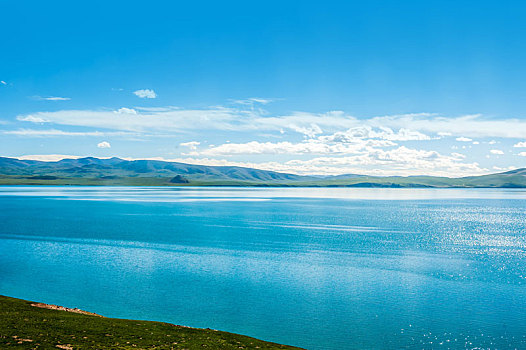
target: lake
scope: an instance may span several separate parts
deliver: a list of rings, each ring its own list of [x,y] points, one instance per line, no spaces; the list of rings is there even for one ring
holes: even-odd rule
[[[31,300],[79,308],[111,317],[156,320],[196,327],[219,329],[310,349],[421,348],[526,348],[526,189],[386,189],[290,188],[35,187],[2,186],[0,192],[0,294]]]

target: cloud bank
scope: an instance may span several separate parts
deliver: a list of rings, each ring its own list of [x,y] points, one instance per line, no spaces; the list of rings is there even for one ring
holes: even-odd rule
[[[130,136],[169,139],[174,138],[178,140],[175,144],[180,156],[172,159],[182,162],[210,165],[234,165],[301,174],[339,174],[348,173],[386,175],[411,175],[420,174],[450,176],[474,175],[490,172],[469,154],[451,153],[451,149],[469,149],[474,145],[481,150],[480,159],[489,154],[507,157],[522,156],[524,152],[509,155],[502,150],[484,148],[507,139],[523,139],[526,134],[526,121],[512,118],[502,119],[488,119],[481,115],[468,115],[453,117],[446,117],[431,113],[420,113],[359,118],[340,111],[330,111],[323,113],[295,112],[284,114],[271,114],[260,107],[272,101],[269,99],[252,98],[243,100],[234,100],[230,106],[219,106],[197,109],[188,109],[170,106],[158,107],[121,107],[117,109],[45,111],[19,115],[15,118],[22,124],[31,124],[36,127],[4,131],[4,134],[31,137],[85,136],[110,137]],[[213,146],[205,138],[210,135],[230,135]],[[135,95],[144,98],[157,97],[153,90],[136,90]],[[85,132],[58,130],[59,126],[70,128],[86,128]],[[191,141],[181,142],[180,136],[200,135]],[[513,140],[514,147],[526,147],[526,141]],[[111,148],[110,140],[99,143],[98,147]],[[450,143],[439,151],[436,147],[437,142]]]

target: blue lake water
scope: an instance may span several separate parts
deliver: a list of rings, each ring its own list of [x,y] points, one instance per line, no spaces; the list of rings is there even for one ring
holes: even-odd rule
[[[526,190],[514,189],[330,189],[69,187],[6,187],[0,187],[0,294],[83,309],[112,317],[157,320],[197,327],[208,327],[312,349],[415,348],[526,348]]]

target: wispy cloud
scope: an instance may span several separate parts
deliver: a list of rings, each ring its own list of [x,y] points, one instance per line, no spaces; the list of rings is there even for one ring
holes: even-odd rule
[[[230,130],[246,128],[248,120],[239,121],[239,118],[247,115],[234,110],[223,108],[214,108],[203,110],[184,110],[172,108],[160,111],[144,111],[144,113],[118,113],[124,109],[120,108],[117,112],[104,110],[95,111],[91,110],[65,110],[53,112],[41,112],[18,116],[16,120],[40,123],[44,122],[57,124],[111,129],[131,131],[168,131],[175,132],[185,130]]]
[[[141,89],[133,92],[134,94],[140,98],[156,99],[157,95],[153,89]]]
[[[28,115],[24,116],[18,116],[16,120],[29,122],[36,123],[45,123],[50,122],[50,121],[41,117],[39,117],[32,115]]]
[[[512,118],[490,119],[478,114],[476,115],[468,115],[456,117],[446,117],[433,115],[421,116],[408,115],[404,116],[384,117],[372,118],[392,128],[403,127],[413,130],[417,130],[424,133],[431,133],[448,132],[455,136],[468,138],[487,137],[518,138],[522,138],[526,130],[526,120]]]
[[[1,134],[33,137],[43,137],[66,136],[95,136],[99,137],[104,136],[128,136],[133,135],[133,133],[125,132],[110,132],[90,131],[76,132],[59,130],[55,129],[38,130],[32,129],[19,129],[17,130],[7,130],[1,131]]]
[[[496,155],[502,155],[505,153],[501,150],[497,149],[491,149],[490,152],[491,154]]]
[[[68,97],[48,96],[50,97],[34,96],[34,99],[42,101],[68,101],[72,99]]]
[[[3,80],[0,80],[0,84],[3,85],[7,85],[7,82]]]
[[[427,113],[376,117],[359,119],[339,111],[333,111],[322,113],[295,112],[291,114],[268,116],[260,111],[249,108],[231,108],[218,106],[205,109],[187,109],[172,107],[160,107],[153,109],[121,107],[116,113],[106,110],[64,110],[48,112],[40,112],[18,116],[17,120],[40,123],[45,122],[60,124],[134,131],[151,131],[160,130],[174,132],[186,130],[220,130],[241,131],[254,130],[260,132],[292,132],[299,133],[311,138],[322,133],[333,133],[358,127],[381,128],[393,130],[393,137],[427,140],[434,137],[450,137],[444,135],[450,135],[462,142],[472,142],[474,137],[511,138],[522,138],[526,133],[526,120],[512,119],[504,119],[494,120],[475,115],[447,118]],[[412,136],[403,135],[395,136],[401,132],[411,134]]]
[[[323,132],[323,130],[316,124],[313,123],[308,126],[300,126],[293,124],[289,124],[289,128],[295,131],[308,137],[313,138],[318,134],[324,133]]]
[[[246,105],[263,104],[263,105],[268,104],[277,100],[278,99],[266,98],[261,98],[253,97],[255,98],[240,99],[236,100],[232,100],[231,99],[232,103],[243,105]]]

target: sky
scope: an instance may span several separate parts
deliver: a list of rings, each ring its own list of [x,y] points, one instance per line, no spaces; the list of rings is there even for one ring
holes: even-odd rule
[[[133,159],[159,159],[207,165],[235,165],[300,174],[342,174],[463,176],[492,173],[526,166],[526,1],[273,1],[257,2],[235,1],[0,1],[0,144],[0,156],[46,160],[88,156]]]

